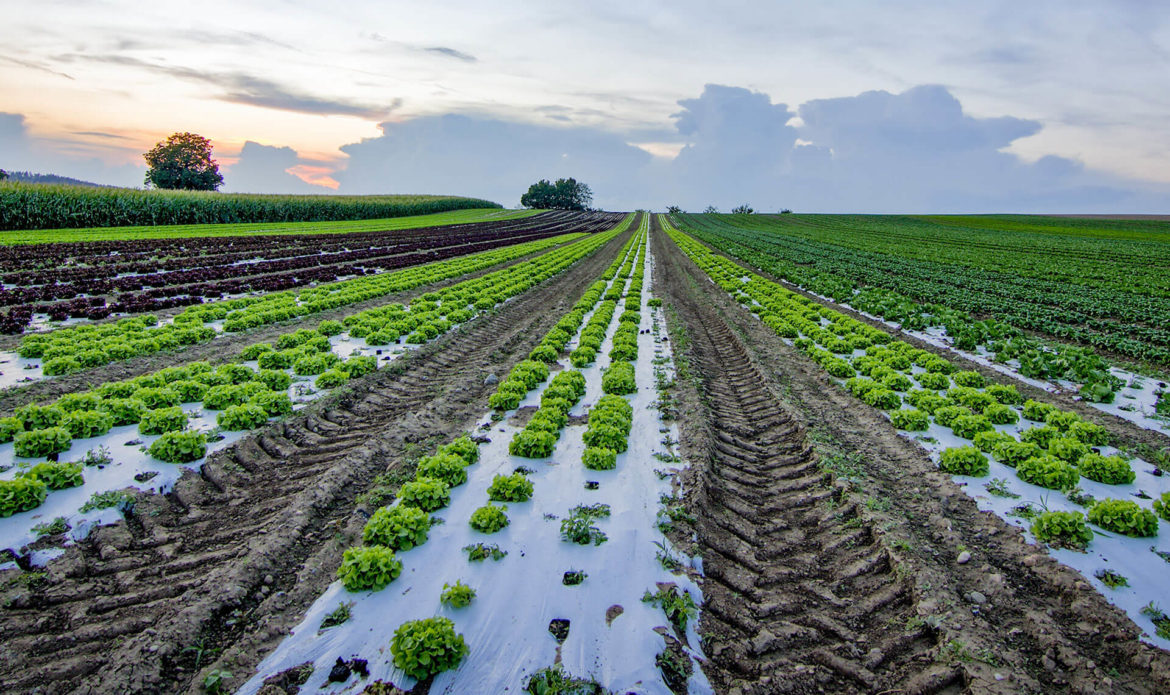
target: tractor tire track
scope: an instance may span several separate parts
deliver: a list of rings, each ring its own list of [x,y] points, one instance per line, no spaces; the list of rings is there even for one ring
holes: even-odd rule
[[[881,540],[871,529],[860,509],[822,470],[803,429],[771,391],[739,339],[711,308],[684,292],[677,281],[671,283],[669,300],[687,327],[706,407],[707,431],[698,435],[705,448],[688,500],[704,562],[704,601],[700,625],[710,659],[706,673],[721,693],[865,692],[899,683],[920,682],[919,693],[943,692],[961,677],[956,669],[934,669],[920,658],[937,645],[933,633],[927,625],[907,633],[889,626],[905,624],[916,612],[912,585],[900,575]],[[668,263],[667,274],[677,277],[678,263]],[[683,439],[693,436],[684,420]]]

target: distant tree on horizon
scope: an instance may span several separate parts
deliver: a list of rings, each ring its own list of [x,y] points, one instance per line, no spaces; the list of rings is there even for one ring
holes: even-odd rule
[[[669,205],[666,210],[667,214],[681,214],[683,211],[680,206],[676,205]]]
[[[184,132],[173,134],[143,155],[148,167],[145,177],[145,185],[160,189],[216,191],[223,183],[223,177],[219,172],[218,164],[212,157],[212,146],[210,140],[194,133]]]
[[[0,180],[5,180],[8,176],[8,175],[6,171],[2,169],[0,169]]]
[[[703,210],[704,214],[715,214],[720,212],[717,207],[713,205],[709,205],[706,209]]]
[[[562,178],[551,184],[547,179],[543,179],[531,185],[528,190],[521,198],[521,205],[527,208],[574,210],[582,211],[588,210],[592,200],[592,192],[589,186],[572,178]]]
[[[732,209],[731,214],[754,214],[754,209],[750,205],[745,203]]]

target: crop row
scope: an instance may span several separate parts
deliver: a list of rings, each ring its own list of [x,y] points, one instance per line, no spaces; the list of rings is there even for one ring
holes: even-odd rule
[[[214,297],[253,289],[254,276],[274,276],[282,280],[323,281],[321,266],[329,266],[334,275],[350,275],[413,264],[415,259],[391,262],[389,257],[462,246],[477,250],[474,244],[503,239],[524,240],[574,231],[590,231],[578,227],[589,222],[605,224],[607,218],[598,214],[573,218],[548,212],[540,216],[515,220],[433,228],[348,234],[236,237],[213,239],[57,244],[0,248],[0,265],[9,271],[0,276],[0,281],[11,287],[0,290],[0,305],[81,298],[94,299],[103,294],[119,293],[118,304],[133,305],[139,296],[132,293],[146,290],[145,296],[158,298],[179,295]]]
[[[712,232],[709,225],[703,229],[686,228],[698,237],[804,289],[823,295],[889,321],[898,322],[905,330],[922,330],[935,326],[944,326],[957,348],[972,351],[979,347],[985,348],[1001,363],[1017,360],[1020,372],[1028,377],[1055,380],[1066,379],[1081,384],[1083,396],[1097,402],[1111,402],[1122,383],[1110,373],[1108,364],[1090,348],[1042,345],[1039,341],[1026,337],[1020,328],[995,319],[977,321],[968,313],[937,302],[921,304],[897,291],[871,286],[858,287],[847,277],[810,267],[790,259],[764,241],[736,233]]]
[[[150,455],[167,463],[189,463],[206,455],[207,433],[187,429],[189,419],[180,406],[201,401],[204,409],[217,411],[218,428],[227,431],[253,429],[273,418],[291,413],[294,407],[287,393],[294,376],[313,376],[318,389],[330,389],[377,369],[376,357],[358,356],[343,360],[334,352],[330,339],[346,330],[341,322],[325,321],[315,330],[303,329],[280,336],[275,342],[248,345],[239,356],[240,361],[256,361],[259,371],[237,361],[215,369],[203,362],[167,368],[132,379],[105,383],[94,391],[68,394],[47,405],[31,404],[18,409],[12,417],[0,419],[0,443],[14,441],[14,455],[21,458],[54,457],[72,446],[73,440],[101,436],[115,426],[138,425],[141,435],[163,435],[148,447]],[[514,266],[428,294],[403,312],[402,320],[412,325],[407,341],[419,343],[437,337],[459,323],[542,282],[597,249],[625,229],[625,225],[609,232],[595,235]],[[28,466],[13,480],[0,481],[0,517],[34,509],[45,500],[47,490],[83,484],[83,463],[50,461]],[[367,318],[358,314],[354,326]]]
[[[23,274],[22,280],[52,282],[31,287],[0,289],[0,303],[18,304],[0,319],[0,329],[14,334],[23,330],[35,312],[46,312],[53,321],[74,318],[101,319],[113,313],[142,313],[180,306],[198,305],[223,295],[250,292],[276,292],[318,283],[332,282],[341,277],[370,275],[500,247],[574,232],[593,233],[610,227],[616,216],[594,214],[567,218],[541,218],[449,228],[438,231],[364,235],[360,238],[330,236],[319,245],[311,244],[311,236],[296,237],[290,246],[272,245],[214,256],[177,256],[160,263],[172,263],[181,270],[142,274],[138,269],[160,262],[154,259],[107,267],[71,257],[53,265],[61,270]],[[30,301],[64,300],[34,307]],[[110,303],[100,294],[118,292]],[[74,272],[78,262],[89,268]],[[61,277],[73,277],[69,282],[56,282]],[[261,237],[268,241],[283,237]]]
[[[642,260],[648,232],[648,216],[643,215],[641,226],[599,281],[586,291],[576,305],[559,320],[533,352],[536,357],[520,363],[499,386],[488,403],[498,410],[514,409],[526,393],[548,378],[548,367],[544,362],[555,363],[572,335],[576,334],[586,314],[593,311],[589,321],[580,332],[578,346],[570,356],[571,363],[578,368],[590,365],[606,334],[613,315],[616,298],[620,298],[635,265]],[[544,458],[551,454],[568,420],[569,411],[585,393],[585,378],[576,369],[558,373],[542,394],[540,407],[521,431],[517,432],[508,447],[511,454],[528,458]],[[587,448],[583,458],[588,467],[590,461],[596,461],[595,468],[614,468],[617,452],[625,450],[625,438],[629,435],[628,421],[619,443],[605,450],[600,447]],[[600,402],[591,412],[590,423],[594,417],[593,413],[603,406]],[[588,446],[591,434],[585,434]]]
[[[515,366],[492,395],[493,421],[510,436],[499,442],[483,437],[456,440],[468,452],[480,443],[477,459],[446,446],[420,460],[413,475],[368,520],[359,543],[347,549],[338,577],[343,590],[344,616],[334,620],[339,595],[333,587],[315,603],[304,620],[241,690],[254,693],[264,680],[293,664],[314,661],[315,671],[304,687],[319,688],[336,654],[366,654],[389,647],[391,657],[370,670],[370,678],[404,687],[403,676],[421,681],[458,666],[460,672],[436,678],[431,687],[460,692],[560,692],[568,686],[602,692],[597,684],[566,675],[614,646],[604,606],[636,603],[648,585],[643,601],[661,606],[682,638],[696,610],[685,575],[669,583],[662,578],[668,569],[653,548],[669,553],[669,544],[644,542],[656,525],[654,504],[645,504],[669,488],[661,473],[649,467],[648,438],[636,438],[637,464],[594,473],[552,462],[552,448],[525,435],[541,435],[562,452],[581,452],[581,440],[566,442],[562,432],[588,391],[598,390],[601,368],[571,369],[566,350],[604,303],[625,300],[628,310],[639,308],[647,226],[647,220],[609,267],[524,360]],[[663,616],[627,610],[623,630],[638,630],[637,653],[625,653],[603,680],[620,692],[652,682],[661,663],[650,649]],[[606,422],[628,436],[637,413],[641,430],[654,431],[656,417],[645,396],[638,403],[607,393],[589,410],[590,430]],[[512,613],[507,625],[482,619],[513,607],[516,593],[561,597],[579,606],[600,606],[600,610],[566,614],[555,601],[547,606],[530,603]],[[547,652],[540,640],[546,629],[566,648],[566,662],[553,669],[538,669],[532,654]],[[540,406],[520,429],[505,421],[524,402],[533,402],[532,391],[538,391]],[[512,668],[491,669],[484,661],[496,660],[500,650],[518,655]],[[609,537],[599,521],[621,513],[622,533]],[[673,616],[664,599],[687,602],[686,616]],[[369,594],[394,584],[394,596]],[[624,326],[611,311],[608,329]],[[452,557],[461,546],[466,559]],[[579,546],[594,546],[587,556]],[[544,459],[535,464],[518,458]],[[485,422],[484,433],[497,428]]]
[[[922,350],[750,272],[674,229],[666,227],[672,238],[717,284],[755,312],[762,322],[803,351],[863,402],[888,413],[896,427],[909,431],[925,431],[932,422],[950,429],[957,438],[973,441],[971,446],[943,450],[939,465],[948,472],[966,475],[987,475],[987,452],[1016,471],[1025,482],[1066,492],[1076,487],[1081,477],[1103,484],[1128,484],[1136,479],[1129,462],[1118,456],[1104,456],[1092,450],[1110,442],[1106,428],[1083,421],[1077,414],[1023,398],[1013,386],[988,385],[979,372],[957,371],[952,363],[928,351]],[[1154,514],[1132,501],[1105,500],[1095,503],[1128,510],[1127,515],[1152,520]],[[1020,406],[1023,418],[1046,424],[1023,431],[1019,439],[995,427],[1016,423],[1021,416],[1013,406]],[[1129,535],[1153,535],[1158,531],[1156,521]],[[1165,494],[1163,504],[1170,504],[1170,493]],[[1108,530],[1128,533],[1108,524]]]
[[[498,204],[489,201],[460,197],[417,195],[343,196],[227,194],[212,192],[149,190],[18,183],[0,181],[0,230],[17,230],[154,225],[370,219],[423,214],[470,208],[500,208]]]
[[[470,273],[579,238],[580,234],[570,234],[502,248],[392,272],[356,278],[296,292],[285,292],[213,302],[190,307],[175,317],[173,324],[161,325],[150,315],[122,319],[110,324],[80,326],[24,336],[19,350],[21,357],[42,358],[44,373],[49,376],[69,373],[164,350],[209,341],[221,333],[207,324],[223,319],[225,331],[238,331],[318,313]]]
[[[379,591],[401,575],[402,563],[395,554],[425,544],[433,522],[430,515],[451,504],[451,489],[467,483],[467,467],[478,462],[478,449],[472,440],[463,436],[419,460],[414,479],[402,484],[394,496],[397,503],[379,508],[364,526],[361,545],[346,548],[337,576],[348,591]],[[468,650],[449,619],[436,618],[408,622],[399,627],[390,646],[395,664],[409,676],[419,680],[456,666]],[[508,447],[512,454],[531,457],[548,456],[568,418],[568,411],[585,393],[585,379],[579,372],[571,370],[558,373],[543,395],[541,408]],[[495,534],[510,524],[503,504],[529,501],[535,488],[523,470],[507,475],[496,475],[487,489],[488,503],[474,510],[467,520],[472,529],[484,534]],[[514,409],[524,394],[549,378],[549,362],[554,362],[571,333],[558,337],[569,326],[560,322],[540,344],[545,349],[556,349],[552,360],[527,359],[515,366],[491,398],[493,408]],[[475,590],[457,581],[454,586],[445,586],[441,601],[453,607],[467,606],[475,597]],[[570,313],[579,312],[572,333],[580,325],[581,317],[600,297],[606,281],[593,284]],[[475,561],[477,551],[488,557],[494,550],[482,544],[467,549]],[[406,636],[414,631],[424,634],[432,643],[426,647]],[[606,274],[610,277],[634,240],[630,239]],[[353,322],[380,332],[389,329],[385,326],[368,326],[370,317]],[[433,653],[420,659],[417,652],[429,649]]]
[[[539,210],[504,210],[496,208],[472,208],[442,212],[386,218],[300,222],[269,222],[228,224],[220,223],[202,224],[158,225],[25,230],[18,233],[0,233],[0,246],[65,243],[217,238],[251,238],[270,235],[325,234],[343,234],[386,231],[515,219],[537,214]]]
[[[223,294],[259,290],[285,289],[301,284],[334,280],[343,275],[357,275],[416,264],[419,258],[435,260],[434,250],[443,249],[447,254],[483,250],[481,243],[507,239],[521,241],[573,231],[578,221],[530,218],[518,221],[351,235],[324,235],[270,236],[239,240],[228,238],[202,244],[182,243],[169,246],[161,242],[113,242],[102,244],[42,245],[19,247],[19,253],[0,254],[0,260],[22,270],[5,273],[0,279],[7,287],[0,289],[0,306],[57,301],[54,305],[38,307],[56,321],[69,316],[103,318],[90,315],[107,302],[99,296],[118,292],[117,301],[110,306],[110,311],[133,311],[147,300],[183,295],[189,303],[199,303],[201,297],[216,298]],[[67,303],[59,302],[80,297],[88,301]],[[89,315],[73,307],[91,306]]]
[[[901,257],[1075,285],[1080,287],[1155,296],[1170,296],[1170,280],[1157,270],[1160,264],[1170,264],[1170,226],[1165,222],[1113,221],[1097,220],[1071,228],[1069,219],[1033,217],[1025,224],[994,218],[972,218],[965,216],[929,217],[844,215],[789,215],[769,218],[759,226],[782,231],[783,235]]]

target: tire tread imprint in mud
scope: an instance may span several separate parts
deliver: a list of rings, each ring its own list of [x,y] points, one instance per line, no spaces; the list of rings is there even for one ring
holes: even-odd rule
[[[708,675],[721,693],[737,687],[741,693],[820,692],[856,692],[911,680],[934,663],[920,658],[936,646],[929,628],[905,634],[899,627],[915,614],[910,586],[896,573],[885,548],[860,517],[860,511],[821,470],[805,431],[773,393],[738,337],[705,301],[685,288],[687,281],[706,282],[701,276],[681,277],[687,272],[673,244],[659,231],[659,262],[671,278],[667,298],[685,325],[690,344],[689,362],[699,375],[703,423],[684,420],[681,438],[703,443],[696,453],[705,464],[696,473],[688,503],[698,520],[696,526],[706,576],[700,627],[709,659]],[[959,675],[948,668],[939,688],[952,685]]]

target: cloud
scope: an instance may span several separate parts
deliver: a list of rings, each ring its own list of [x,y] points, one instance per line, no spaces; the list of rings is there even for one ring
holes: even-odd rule
[[[802,122],[801,137],[816,142],[832,143],[834,152],[842,156],[881,155],[895,150],[904,155],[930,156],[945,152],[972,151],[994,151],[1008,146],[1014,140],[1036,134],[1042,126],[1039,122],[1008,117],[978,119],[964,114],[960,103],[946,88],[939,86],[919,86],[896,95],[883,91],[872,91],[849,97],[809,101],[798,108]]]
[[[7,56],[0,56],[0,61],[46,73],[62,77],[73,81],[75,78],[63,72],[58,71],[38,62],[20,59]]]
[[[484,198],[515,206],[528,186],[539,179],[573,176],[586,182],[604,184],[605,194],[596,201],[613,209],[640,205],[638,175],[650,163],[651,155],[627,143],[622,136],[586,127],[561,128],[512,122],[478,116],[442,115],[381,124],[382,135],[340,148],[348,157],[343,169],[335,176],[343,193],[452,193]]]
[[[103,184],[133,187],[142,185],[145,165],[110,164],[95,154],[95,150],[83,142],[65,138],[38,138],[28,131],[25,116],[21,114],[0,112],[0,168],[12,171],[30,171],[36,173],[55,174]]]
[[[474,56],[456,49],[448,47],[437,46],[435,47],[428,47],[424,48],[425,51],[435,53],[466,62],[477,62],[478,59]]]
[[[76,135],[108,139],[129,140],[132,138],[122,135],[96,131],[72,131],[72,134]]]
[[[292,172],[296,171],[307,176],[319,172],[305,171],[310,165],[302,161],[296,151],[289,147],[278,147],[247,141],[241,150],[237,162],[223,172],[225,192],[260,193],[322,193],[329,192],[318,185],[313,185]]]
[[[384,105],[373,105],[345,99],[327,99],[288,88],[265,78],[241,72],[207,71],[149,62],[128,56],[116,55],[63,55],[62,60],[83,60],[136,68],[192,82],[213,85],[222,91],[216,98],[226,102],[313,115],[343,115],[375,120],[384,119],[402,104],[401,99],[395,99]]]
[[[759,198],[772,181],[788,171],[797,131],[786,123],[795,115],[785,104],[774,104],[767,95],[741,88],[707,84],[699,98],[679,100],[682,110],[672,115],[679,135],[687,142],[667,168],[669,188],[662,193],[697,205],[700,199],[715,200],[728,207],[749,197]]]

